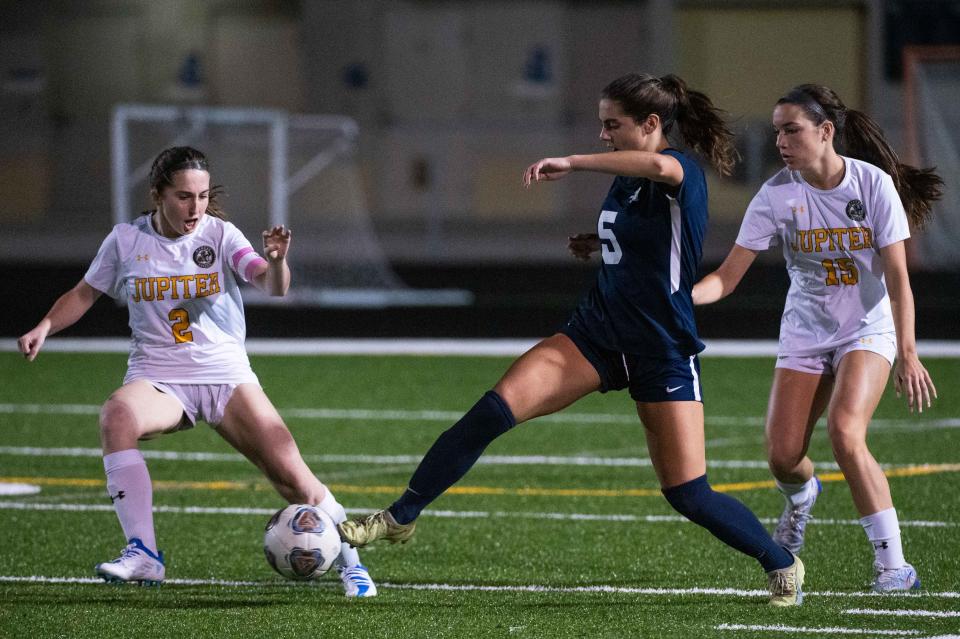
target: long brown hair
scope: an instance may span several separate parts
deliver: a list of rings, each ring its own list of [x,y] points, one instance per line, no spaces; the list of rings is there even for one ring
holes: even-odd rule
[[[169,147],[156,156],[152,164],[149,176],[151,191],[161,195],[164,188],[172,186],[173,175],[181,170],[194,169],[205,171],[209,173],[209,164],[205,155],[200,151],[188,146]],[[209,189],[206,213],[225,220],[227,216],[219,204],[218,197],[223,191],[222,186],[217,185]],[[147,210],[142,214],[149,214],[154,211]]]
[[[616,101],[626,114],[639,123],[655,112],[659,117],[664,134],[669,134],[675,123],[678,127],[683,140],[690,148],[707,158],[721,175],[729,175],[738,158],[733,142],[734,135],[725,122],[725,112],[713,106],[709,97],[702,93],[688,88],[682,79],[673,74],[660,77],[644,74],[630,73],[610,82],[601,93],[601,98]]]
[[[932,215],[932,202],[941,198],[944,183],[941,177],[935,173],[935,167],[917,168],[900,162],[899,157],[885,138],[882,131],[875,121],[863,112],[846,107],[835,92],[827,86],[812,84],[798,85],[778,100],[777,104],[793,104],[802,108],[809,119],[818,125],[828,120],[833,123],[836,130],[835,139],[841,143],[845,154],[850,157],[868,162],[882,169],[890,175],[900,196],[910,222],[916,228],[924,227]]]

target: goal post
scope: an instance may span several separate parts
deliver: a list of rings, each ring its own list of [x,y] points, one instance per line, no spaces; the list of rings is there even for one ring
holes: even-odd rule
[[[357,152],[359,129],[354,119],[341,115],[293,114],[273,109],[222,107],[122,104],[115,106],[111,123],[113,223],[127,222],[150,203],[135,204],[134,197],[143,197],[153,158],[167,146],[194,145],[210,157],[214,183],[225,185],[224,207],[228,215],[258,248],[262,229],[282,224],[295,232],[290,261],[296,280],[286,298],[272,298],[252,289],[245,292],[246,303],[351,307],[430,306],[466,306],[474,302],[470,291],[454,289],[414,289],[404,284],[391,266],[376,235],[367,203]]]
[[[955,186],[960,180],[960,113],[956,106],[960,101],[960,46],[908,46],[903,51],[904,79],[904,133],[907,161],[915,166],[934,167],[946,183],[943,198],[933,204],[934,215],[927,229],[917,234],[916,241],[920,249],[912,252],[911,259],[923,267],[934,269],[951,269],[960,266],[960,253],[955,249],[960,243],[960,193]]]

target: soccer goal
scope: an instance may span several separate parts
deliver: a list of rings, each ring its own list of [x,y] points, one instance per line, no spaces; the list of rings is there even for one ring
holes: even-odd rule
[[[928,229],[916,237],[921,249],[914,252],[914,258],[921,265],[928,268],[954,268],[960,265],[960,253],[955,248],[960,245],[960,191],[955,187],[960,181],[960,111],[957,107],[960,102],[960,46],[915,46],[904,48],[905,138],[908,162],[921,166],[934,166],[946,183],[943,199],[934,204],[935,215]]]
[[[125,222],[149,207],[147,182],[153,158],[164,148],[181,145],[195,146],[210,158],[213,185],[224,185],[223,206],[230,220],[241,229],[256,248],[261,246],[260,230],[284,223],[293,233],[290,262],[296,280],[286,298],[272,298],[252,289],[244,294],[247,303],[348,307],[430,306],[463,306],[473,303],[471,292],[453,289],[414,289],[404,284],[389,263],[373,227],[363,183],[363,170],[357,154],[358,126],[352,118],[336,115],[297,115],[271,109],[123,104],[115,107],[111,127],[113,206],[114,223]]]

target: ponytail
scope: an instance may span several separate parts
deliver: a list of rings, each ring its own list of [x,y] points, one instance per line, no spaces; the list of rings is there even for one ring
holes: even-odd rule
[[[941,177],[934,172],[935,168],[917,168],[900,162],[898,155],[890,146],[876,122],[864,113],[853,109],[846,109],[846,124],[842,133],[841,141],[846,152],[849,156],[869,162],[882,169],[890,175],[899,194],[911,224],[917,228],[923,228],[933,215],[932,202],[941,198],[944,183]]]
[[[685,143],[691,148],[710,160],[719,174],[729,176],[739,157],[733,143],[734,135],[725,122],[725,112],[715,107],[707,94],[688,88],[685,82],[676,75],[670,74],[660,78],[661,84],[665,90],[674,94],[677,104],[674,119],[680,128],[680,133]]]
[[[941,199],[944,182],[935,172],[935,168],[917,168],[900,162],[898,155],[890,146],[876,122],[863,112],[847,108],[833,90],[822,85],[804,84],[796,87],[776,103],[798,104],[815,124],[819,125],[828,120],[832,122],[836,130],[835,139],[841,143],[845,154],[850,157],[868,162],[882,169],[890,175],[912,226],[922,228],[928,223],[932,215],[932,202]]]
[[[682,139],[686,145],[709,160],[720,175],[730,175],[734,165],[739,157],[733,145],[733,134],[725,122],[725,112],[713,106],[711,100],[703,93],[689,89],[684,81],[676,75],[667,75],[659,78],[651,75],[631,73],[614,80],[601,93],[601,97],[618,102],[625,113],[640,122],[653,113],[659,116],[664,134],[670,134],[674,124],[678,125]]]

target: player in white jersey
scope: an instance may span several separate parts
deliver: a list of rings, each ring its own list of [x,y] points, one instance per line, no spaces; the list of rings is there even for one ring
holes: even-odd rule
[[[900,163],[876,124],[864,113],[845,107],[833,90],[819,85],[799,85],[778,101],[773,113],[776,144],[786,167],[764,184],[747,209],[736,243],[721,266],[696,284],[693,294],[695,304],[711,303],[733,292],[759,251],[781,244],[791,282],[781,324],[779,350],[766,422],[768,464],[786,501],[774,537],[794,553],[802,549],[806,523],[821,488],[807,451],[813,427],[825,409],[833,453],[847,481],[866,534],[875,551],[873,590],[880,592],[915,589],[921,586],[915,569],[904,559],[898,521],[886,478],[867,446],[865,434],[893,366],[896,393],[905,393],[910,410],[928,408],[937,391],[916,353],[914,304],[907,270],[904,242],[909,236],[909,223],[921,228],[931,213],[931,203],[940,197],[943,181],[929,169],[918,169]],[[846,155],[836,153],[833,140],[842,140]]]
[[[115,225],[81,282],[58,299],[38,325],[19,339],[18,346],[28,360],[34,360],[46,337],[77,322],[103,293],[127,302],[131,332],[130,356],[123,386],[108,398],[100,412],[100,429],[108,491],[128,544],[118,559],[96,565],[96,573],[106,580],[160,584],[166,575],[163,554],[157,548],[152,511],[152,484],[137,441],[192,427],[200,418],[213,426],[222,437],[257,466],[287,502],[316,504],[339,523],[347,519],[343,507],[307,467],[289,430],[259,384],[245,353],[245,320],[237,276],[273,296],[283,296],[288,290],[291,275],[286,261],[291,235],[281,225],[263,233],[264,257],[259,255],[236,227],[224,219],[216,201],[217,187],[211,188],[207,159],[191,147],[172,147],[156,157],[150,173],[151,195],[156,207],[133,222]],[[348,597],[375,597],[376,587],[354,548],[344,543],[337,565]]]

